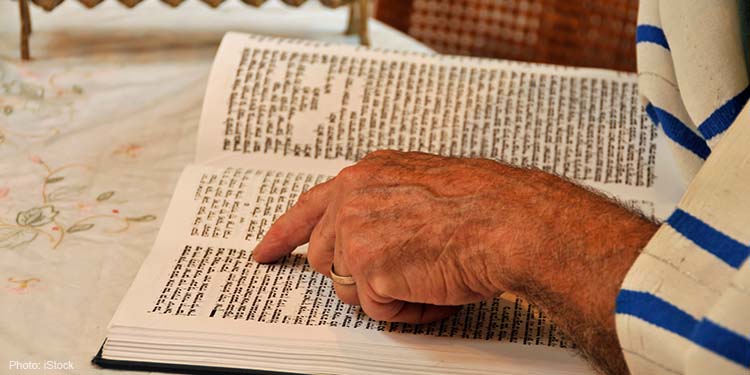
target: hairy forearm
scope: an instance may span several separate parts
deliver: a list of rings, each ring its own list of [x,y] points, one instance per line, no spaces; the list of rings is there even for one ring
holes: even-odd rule
[[[351,275],[354,285],[335,284],[336,294],[346,303],[359,304],[372,319],[414,323],[433,321],[448,316],[455,311],[454,307],[491,298],[501,291],[508,291],[524,297],[547,312],[552,318],[603,371],[616,374],[627,372],[616,338],[614,319],[615,298],[625,274],[656,228],[654,224],[607,199],[560,178],[537,170],[519,168],[485,159],[448,158],[429,154],[380,151],[369,154],[355,165],[342,170],[335,178],[310,190],[268,230],[263,240],[254,250],[255,260],[271,263],[309,241],[307,257],[311,267],[327,275],[335,268],[340,275]]]
[[[624,277],[636,258],[658,227],[655,223],[605,197],[591,192],[555,176],[534,172],[532,179],[541,187],[537,199],[550,199],[553,204],[536,203],[545,209],[535,212],[539,229],[528,233],[544,233],[522,257],[518,257],[521,263],[516,263],[511,278],[503,278],[503,283],[510,291],[536,304],[578,345],[582,353],[601,371],[608,374],[628,374],[627,368],[617,338],[614,319],[615,301]]]

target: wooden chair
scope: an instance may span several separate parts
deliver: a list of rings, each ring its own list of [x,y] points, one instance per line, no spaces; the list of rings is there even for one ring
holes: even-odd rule
[[[349,12],[348,25],[346,29],[346,34],[358,34],[360,38],[360,43],[364,45],[369,45],[369,38],[367,21],[369,16],[369,8],[368,0],[318,0],[324,5],[331,8],[335,8],[344,5],[349,5]],[[29,9],[29,1],[47,11],[52,11],[65,0],[17,0],[19,7],[20,23],[21,27],[20,34],[20,48],[22,60],[30,60],[29,39],[32,31],[30,14]],[[92,8],[103,2],[103,0],[77,0],[88,8]],[[117,0],[128,8],[132,8],[144,0]],[[268,0],[242,0],[243,3],[256,7],[263,5]],[[201,0],[215,9],[226,0]],[[292,6],[300,6],[308,0],[281,0],[285,3]],[[186,0],[160,0],[173,7],[178,6]]]
[[[438,52],[577,66],[597,67],[627,71],[635,71],[635,34],[638,0],[378,0],[376,4],[375,17],[421,41]]]

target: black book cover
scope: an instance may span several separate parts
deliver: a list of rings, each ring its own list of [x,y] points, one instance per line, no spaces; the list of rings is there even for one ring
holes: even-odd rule
[[[106,359],[102,357],[103,347],[103,343],[96,355],[92,360],[92,363],[102,368],[135,371],[144,371],[170,373],[190,374],[201,375],[235,374],[250,375],[306,375],[301,374],[260,370],[221,367],[189,365],[165,363],[116,360]]]

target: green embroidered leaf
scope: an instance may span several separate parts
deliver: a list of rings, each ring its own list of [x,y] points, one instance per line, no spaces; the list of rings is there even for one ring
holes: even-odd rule
[[[39,234],[35,230],[28,228],[8,227],[0,228],[0,249],[11,249],[20,247],[29,243],[35,240]]]
[[[14,79],[13,81],[6,83],[5,82],[1,83],[0,84],[3,88],[3,90],[6,94],[10,94],[12,91],[15,85],[16,81]]]
[[[65,178],[62,176],[58,176],[60,177],[50,177],[46,179],[46,183],[48,184],[52,184],[63,180]]]
[[[37,227],[45,225],[53,221],[54,219],[59,213],[52,204],[39,207],[35,207],[25,211],[22,211],[17,214],[16,221],[18,225],[22,226]]]
[[[156,216],[152,215],[147,215],[143,216],[137,217],[132,217],[126,218],[127,221],[134,222],[148,222],[156,220]]]
[[[115,193],[114,191],[107,191],[109,192],[105,192],[98,195],[96,199],[99,202],[105,201],[111,198]]]
[[[62,186],[49,193],[47,197],[49,201],[61,201],[74,199],[80,196],[82,191],[86,189],[86,186],[78,185],[70,185],[66,186]]]
[[[40,86],[40,85],[22,82],[20,84],[20,95],[29,99],[36,100],[40,100],[44,98],[44,87]]]
[[[73,226],[67,229],[68,234],[69,233],[73,233],[85,231],[92,229],[95,225],[92,223],[85,224],[81,223]]]
[[[81,86],[77,85],[73,85],[72,88],[73,92],[77,94],[82,94],[84,90],[83,89]]]

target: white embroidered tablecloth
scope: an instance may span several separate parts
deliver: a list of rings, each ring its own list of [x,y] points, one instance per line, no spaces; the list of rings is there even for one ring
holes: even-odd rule
[[[232,1],[214,10],[195,0],[174,9],[156,1],[147,1],[129,11],[116,2],[106,2],[93,10],[85,10],[78,2],[68,1],[49,14],[33,7],[32,62],[19,62],[17,3],[3,0],[0,4],[0,373],[49,373],[44,365],[63,368],[55,373],[102,373],[89,362],[104,339],[106,326],[154,240],[181,169],[193,160],[197,123],[210,64],[223,33],[229,30],[353,43],[358,39],[341,35],[347,10],[329,11],[312,2],[296,10],[272,1],[259,10]],[[375,47],[428,51],[425,46],[375,21],[371,22],[372,43]]]

